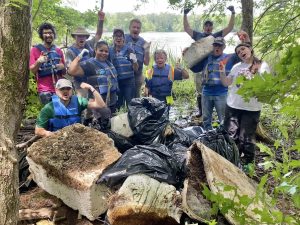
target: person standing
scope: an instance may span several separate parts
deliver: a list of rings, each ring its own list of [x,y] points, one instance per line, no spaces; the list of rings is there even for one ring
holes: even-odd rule
[[[67,68],[68,68],[71,62],[81,53],[83,49],[89,50],[85,52],[82,56],[81,61],[87,60],[88,59],[92,57],[94,57],[94,47],[97,42],[101,39],[103,31],[103,24],[105,16],[105,13],[101,11],[98,11],[98,21],[96,33],[94,37],[89,40],[87,39],[91,36],[90,35],[86,30],[85,28],[80,27],[76,28],[76,30],[71,33],[71,36],[75,39],[75,43],[74,43],[67,49],[66,54],[66,62]],[[83,78],[79,77],[74,77],[74,81],[73,82],[77,95],[84,96],[88,93],[84,93],[84,89],[80,89],[80,83],[84,81]]]
[[[69,74],[72,76],[80,76],[85,78],[88,84],[92,85],[95,89],[99,91],[106,104],[110,109],[112,114],[116,112],[117,95],[118,87],[117,72],[115,68],[112,63],[108,60],[109,52],[109,47],[106,41],[100,41],[96,43],[95,50],[95,57],[84,61],[80,63],[80,56],[77,56],[71,63],[69,67]],[[95,115],[96,119],[98,117]]]
[[[57,80],[61,78],[65,73],[65,65],[64,56],[62,50],[55,46],[53,43],[56,37],[56,33],[55,28],[52,24],[48,23],[44,23],[39,26],[38,32],[40,38],[44,43],[36,45],[31,49],[30,55],[30,59],[29,68],[31,72],[35,74],[37,83],[37,89],[40,101],[44,105],[51,101],[51,97],[55,92],[55,84]]]
[[[53,135],[53,132],[75,123],[80,123],[80,115],[83,110],[87,108],[105,108],[106,106],[98,91],[96,90],[90,85],[86,83],[81,83],[81,88],[88,90],[93,94],[94,99],[88,99],[73,95],[72,83],[66,79],[59,79],[56,84],[55,90],[56,94],[51,96],[52,101],[46,104],[42,109],[37,119],[35,130],[35,135],[42,137],[47,137]]]
[[[129,45],[129,47],[133,48],[135,53],[137,57],[137,61],[139,66],[137,71],[135,73],[135,97],[139,98],[140,96],[141,87],[142,87],[144,81],[143,72],[143,64],[148,65],[149,65],[150,57],[150,48],[151,42],[146,42],[140,35],[142,24],[140,20],[138,19],[133,19],[130,21],[129,30],[130,34],[125,34],[125,43]]]
[[[241,61],[233,67],[229,75],[225,77],[224,67],[219,68],[224,71],[221,74],[221,80],[224,86],[230,86],[225,113],[224,127],[237,144],[241,155],[242,153],[241,161],[244,166],[244,170],[249,170],[249,164],[253,163],[255,158],[255,133],[259,120],[262,104],[253,95],[249,101],[245,101],[237,92],[241,86],[235,83],[238,77],[243,76],[247,79],[251,79],[255,76],[261,76],[261,74],[265,72],[270,73],[270,69],[267,63],[260,60],[254,56],[254,52],[251,45],[248,43],[242,43],[236,46],[235,51]]]
[[[192,9],[188,8],[184,8],[183,24],[185,32],[194,40],[197,41],[210,35],[211,35],[216,38],[217,37],[224,37],[229,33],[231,32],[234,26],[235,20],[235,13],[234,6],[229,6],[227,9],[231,11],[231,16],[228,25],[223,29],[214,33],[213,32],[213,22],[210,20],[206,20],[203,24],[203,31],[201,32],[193,30],[190,26],[188,20],[187,16],[189,12]],[[197,92],[197,100],[199,111],[199,116],[202,116],[202,95],[201,97],[202,89],[202,76],[201,72],[194,74],[196,88]]]
[[[110,60],[116,68],[118,75],[118,81],[119,87],[117,107],[119,110],[121,106],[125,106],[125,101],[127,107],[134,96],[135,98],[135,79],[134,72],[137,72],[139,66],[137,60],[136,54],[135,54],[133,49],[128,46],[124,41],[124,31],[121,29],[114,29],[113,34],[113,45],[109,49],[109,56]]]
[[[146,77],[145,82],[146,80],[145,91],[145,96],[150,96],[155,98],[168,104],[172,104],[172,88],[174,80],[180,80],[189,78],[189,74],[186,70],[181,68],[177,64],[176,68],[166,63],[167,59],[167,54],[163,49],[159,49],[154,52],[154,57],[155,65],[150,69],[146,71]]]

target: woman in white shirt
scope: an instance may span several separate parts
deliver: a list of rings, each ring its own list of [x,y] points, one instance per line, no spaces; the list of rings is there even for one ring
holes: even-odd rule
[[[227,77],[224,72],[221,76],[221,80],[224,86],[230,86],[227,99],[227,105],[225,111],[224,127],[228,132],[231,137],[235,140],[239,148],[240,154],[244,153],[241,160],[244,165],[254,162],[255,152],[255,133],[259,120],[262,104],[253,96],[248,103],[240,95],[236,93],[240,86],[235,84],[236,78],[240,76],[244,76],[248,79],[250,79],[265,72],[270,72],[269,65],[265,62],[263,62],[255,57],[252,47],[249,43],[241,43],[235,48],[235,52],[241,60],[241,62],[235,65]]]

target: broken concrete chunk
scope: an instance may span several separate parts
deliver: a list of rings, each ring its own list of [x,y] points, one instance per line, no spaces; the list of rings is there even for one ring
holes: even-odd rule
[[[126,179],[119,191],[112,196],[109,203],[109,208],[107,214],[108,219],[111,225],[154,225],[172,225],[179,224],[182,212],[180,208],[181,200],[180,195],[176,190],[174,186],[162,182],[162,183],[143,174],[139,174],[130,176]]]
[[[113,141],[105,134],[94,129],[78,124],[73,125],[66,127],[57,132],[52,136],[40,140],[32,145],[28,150],[27,159],[30,167],[29,168],[34,180],[38,185],[49,193],[61,199],[67,205],[75,210],[79,210],[79,213],[94,221],[98,216],[107,210],[107,196],[110,191],[108,187],[104,184],[96,185],[95,182],[99,177],[104,169],[109,165],[115,162],[121,155],[114,146]]]
[[[202,38],[199,40],[191,44],[191,46],[187,48],[188,49],[184,52],[183,57],[184,60],[187,64],[190,69],[192,67],[209,55],[213,50],[213,45],[214,37],[211,35],[205,38]]]
[[[128,117],[128,113],[124,113],[117,116],[111,118],[111,130],[117,133],[126,137],[131,137],[133,134],[133,132],[129,124]]]

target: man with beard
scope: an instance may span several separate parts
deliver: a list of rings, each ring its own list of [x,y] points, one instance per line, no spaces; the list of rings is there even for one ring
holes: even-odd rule
[[[75,39],[75,43],[70,47],[67,49],[66,56],[66,64],[68,68],[70,64],[80,53],[83,53],[81,57],[81,61],[83,61],[95,56],[94,52],[94,48],[95,44],[99,41],[102,35],[103,31],[103,24],[105,16],[105,13],[101,11],[98,11],[98,21],[97,28],[95,36],[91,39],[87,40],[90,36],[90,35],[86,30],[85,28],[79,27],[74,31],[70,35]],[[84,90],[80,88],[80,83],[84,81],[84,78],[78,77],[74,77],[74,82],[73,82],[77,95],[84,96],[88,93],[84,93]]]
[[[73,93],[72,84],[69,80],[65,79],[61,79],[56,82],[55,90],[56,94],[51,96],[52,101],[45,105],[41,111],[37,119],[35,130],[35,135],[42,137],[47,137],[53,135],[53,132],[63,128],[64,127],[76,123],[80,123],[80,115],[83,110],[87,108],[94,109],[104,109],[106,106],[99,92],[90,85],[86,83],[82,82],[80,87],[92,93],[94,98],[89,100],[72,94]]]
[[[148,65],[149,65],[150,57],[150,48],[151,42],[147,42],[140,36],[139,35],[141,31],[142,22],[138,19],[133,19],[130,21],[129,30],[130,34],[125,34],[125,44],[128,44],[129,47],[133,49],[136,55],[138,64],[138,69],[135,73],[135,97],[140,97],[140,93],[141,87],[144,81],[143,72],[143,64]]]
[[[51,100],[51,96],[55,93],[55,84],[57,80],[61,78],[65,73],[65,65],[64,56],[62,50],[56,47],[53,42],[56,37],[56,33],[55,29],[53,25],[49,23],[44,23],[40,25],[38,30],[39,36],[44,42],[35,46],[31,49],[30,56],[30,63],[29,68],[36,76],[37,85],[38,93],[41,103],[45,105]]]

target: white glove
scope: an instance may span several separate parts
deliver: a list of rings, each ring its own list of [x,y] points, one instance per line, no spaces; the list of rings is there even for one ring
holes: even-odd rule
[[[144,43],[143,47],[145,51],[146,52],[150,52],[150,50],[151,42],[145,42],[145,45]]]
[[[78,56],[81,60],[82,58],[84,54],[84,53],[88,53],[90,52],[86,49],[83,49],[79,55]]]
[[[132,60],[133,63],[136,63],[137,61],[137,59],[136,54],[132,53],[131,52],[129,56],[130,60]]]
[[[36,60],[41,64],[47,62],[47,56],[42,55]]]

